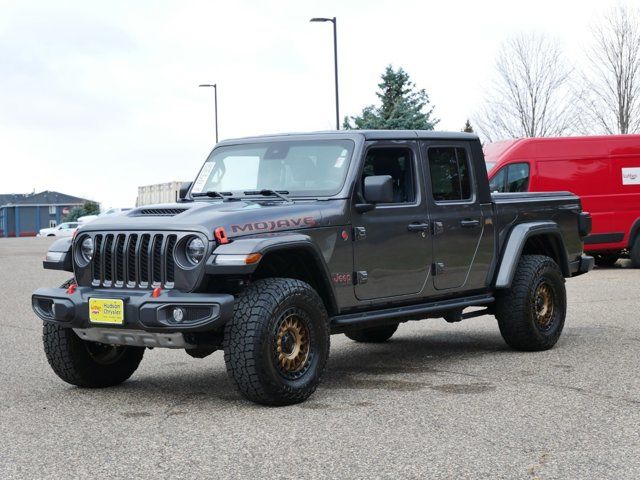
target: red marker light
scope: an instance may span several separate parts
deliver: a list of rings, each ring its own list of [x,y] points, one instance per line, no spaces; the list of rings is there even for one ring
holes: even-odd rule
[[[341,234],[342,239],[346,241],[347,240],[349,239],[349,235],[347,231],[345,230],[343,230]]]
[[[223,227],[219,227],[215,229],[214,233],[215,237],[219,244],[228,244],[229,240]]]
[[[157,287],[153,289],[152,296],[154,298],[158,298],[160,295],[162,291],[163,290],[159,287]]]
[[[67,293],[70,294],[70,295],[75,293],[77,286],[78,285],[74,283],[70,285],[67,290]]]

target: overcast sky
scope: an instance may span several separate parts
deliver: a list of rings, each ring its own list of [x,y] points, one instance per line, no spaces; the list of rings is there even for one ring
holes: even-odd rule
[[[589,38],[589,26],[614,4],[614,0],[456,1],[447,2],[386,0],[318,1],[91,1],[65,2],[0,0],[0,194],[54,190],[100,201],[103,207],[134,205],[138,186],[174,180],[192,180],[213,144],[213,89],[198,89],[198,83],[218,83],[220,139],[257,134],[334,128],[333,54],[331,24],[308,23],[309,17],[337,15],[340,81],[341,115],[355,114],[374,101],[379,76],[387,64],[403,67],[420,88],[425,88],[433,102],[440,130],[458,130],[477,112],[492,75],[496,53],[502,39],[521,31],[546,32],[560,41],[568,58],[578,65]]]

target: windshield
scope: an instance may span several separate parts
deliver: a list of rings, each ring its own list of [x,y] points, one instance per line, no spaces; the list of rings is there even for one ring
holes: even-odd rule
[[[484,163],[486,163],[486,166],[487,172],[490,172],[496,164],[496,162],[488,161]]]
[[[287,193],[292,196],[322,196],[333,195],[339,192],[344,182],[354,147],[353,140],[333,140],[279,141],[231,146],[225,146],[214,149],[207,159],[196,180],[191,193],[201,193],[211,191],[230,193],[241,196],[250,191],[263,190],[273,190]]]

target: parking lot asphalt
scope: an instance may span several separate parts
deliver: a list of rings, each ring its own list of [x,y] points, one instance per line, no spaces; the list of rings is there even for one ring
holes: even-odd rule
[[[589,478],[634,479],[640,477],[640,270],[631,269],[628,260],[568,281],[568,314],[564,333],[555,349],[538,353],[513,352],[505,346],[493,317],[486,316],[451,325],[437,319],[403,324],[389,343],[374,345],[356,344],[342,335],[333,336],[329,363],[321,387],[305,404],[271,409],[244,401],[227,377],[221,351],[198,361],[182,351],[148,350],[138,371],[121,386],[99,390],[78,389],[60,381],[48,366],[41,344],[41,323],[30,310],[30,295],[38,286],[57,286],[69,277],[68,273],[42,270],[41,261],[51,241],[45,238],[0,239],[0,457],[0,478],[425,478],[584,479]]]

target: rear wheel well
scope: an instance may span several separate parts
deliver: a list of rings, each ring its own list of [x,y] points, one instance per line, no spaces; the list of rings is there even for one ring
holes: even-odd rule
[[[277,277],[282,278],[290,278],[297,279],[309,284],[318,294],[321,298],[329,315],[334,315],[337,313],[332,291],[327,279],[324,269],[319,265],[317,260],[311,252],[303,248],[294,248],[292,249],[280,250],[267,253],[261,260],[257,269],[252,276],[254,280]]]
[[[544,255],[553,259],[560,268],[564,276],[567,277],[571,275],[568,269],[564,247],[561,241],[556,235],[544,234],[539,234],[528,237],[523,247],[522,255]]]

